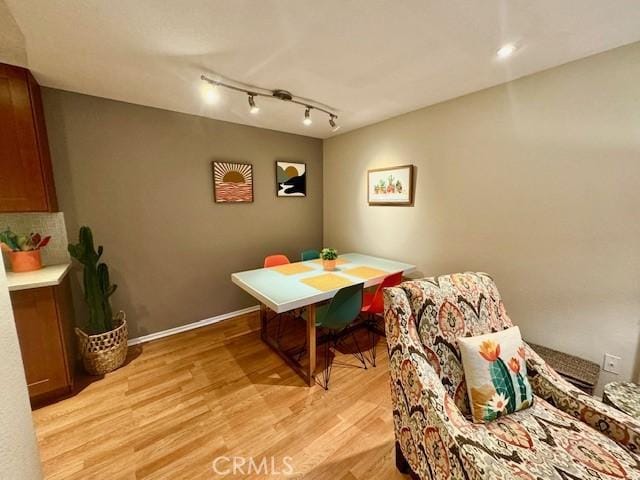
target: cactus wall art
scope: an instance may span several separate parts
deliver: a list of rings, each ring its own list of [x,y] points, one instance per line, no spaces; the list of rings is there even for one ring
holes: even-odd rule
[[[368,201],[369,205],[411,205],[413,202],[413,165],[403,166],[370,170],[368,172]]]

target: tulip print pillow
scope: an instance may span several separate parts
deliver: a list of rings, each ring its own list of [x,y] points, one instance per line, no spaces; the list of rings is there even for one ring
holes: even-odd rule
[[[524,346],[518,326],[513,327],[499,332],[472,337],[461,337],[457,340],[461,355],[473,420],[476,423],[489,422],[499,417],[531,406],[533,402],[532,390],[527,377]]]

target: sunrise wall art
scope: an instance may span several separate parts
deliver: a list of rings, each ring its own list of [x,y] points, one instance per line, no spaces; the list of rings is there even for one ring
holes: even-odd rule
[[[218,203],[234,203],[253,202],[253,173],[251,164],[219,162],[213,161],[214,191],[214,200]]]
[[[297,163],[276,161],[276,188],[278,197],[302,197],[306,196],[306,163]]]

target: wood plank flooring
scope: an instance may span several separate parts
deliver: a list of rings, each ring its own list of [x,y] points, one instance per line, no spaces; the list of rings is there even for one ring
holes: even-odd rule
[[[357,365],[355,359],[347,353],[337,353],[328,392],[317,385],[311,388],[260,340],[258,314],[250,314],[132,348],[127,365],[101,379],[85,383],[75,395],[33,412],[45,477],[51,479],[196,479],[231,478],[380,479],[407,479],[395,470],[393,429],[388,381],[388,364],[384,338],[378,341],[378,367],[365,370],[339,364]],[[319,370],[323,364],[323,347],[318,347]],[[231,472],[233,457],[238,457],[236,475]],[[217,474],[212,462],[219,457]],[[254,467],[241,461],[248,461],[252,456]]]

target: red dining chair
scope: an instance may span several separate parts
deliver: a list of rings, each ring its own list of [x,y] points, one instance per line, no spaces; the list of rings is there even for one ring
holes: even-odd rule
[[[290,261],[286,255],[280,254],[269,255],[269,256],[265,257],[264,262],[264,268],[273,267],[290,263]]]
[[[376,367],[376,349],[377,337],[373,328],[376,324],[376,315],[383,315],[384,309],[383,289],[396,286],[402,282],[403,271],[386,276],[383,280],[377,287],[375,292],[364,292],[363,305],[361,309],[361,314],[366,317],[369,328],[373,335],[373,339],[371,353],[371,360],[372,366]]]

